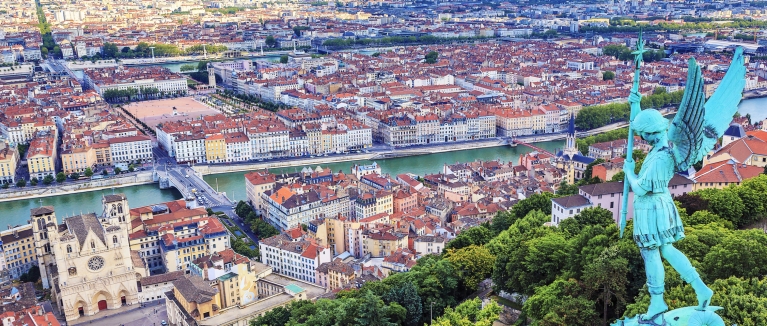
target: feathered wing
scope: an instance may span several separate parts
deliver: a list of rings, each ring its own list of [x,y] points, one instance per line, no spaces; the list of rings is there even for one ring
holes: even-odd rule
[[[736,51],[730,66],[727,72],[714,93],[707,102],[705,98],[704,83],[700,67],[692,57],[689,62],[687,83],[681,104],[678,112],[669,128],[669,140],[672,144],[677,171],[686,171],[689,167],[698,162],[713,148],[719,138],[728,127],[742,97],[742,93],[745,86],[745,77],[746,69],[744,65],[743,49],[739,47]]]

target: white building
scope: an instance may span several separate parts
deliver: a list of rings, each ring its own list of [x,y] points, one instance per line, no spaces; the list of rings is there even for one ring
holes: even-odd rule
[[[178,163],[185,163],[189,162],[194,163],[206,162],[205,137],[201,132],[200,134],[190,135],[180,135],[175,138],[173,143],[175,156]]]
[[[151,138],[143,135],[134,136],[115,138],[109,139],[109,143],[112,161],[114,163],[129,163],[137,160],[144,162],[151,161],[152,157],[152,145]]]
[[[259,248],[262,262],[272,267],[274,272],[308,282],[316,283],[316,270],[319,265],[326,262],[330,262],[332,258],[331,250],[308,241],[304,240],[302,236],[292,237],[300,233],[300,229],[294,229],[289,232],[259,241]]]

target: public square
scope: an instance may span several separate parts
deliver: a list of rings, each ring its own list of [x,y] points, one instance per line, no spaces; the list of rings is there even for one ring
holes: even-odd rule
[[[201,116],[205,116],[218,114],[219,112],[196,100],[192,97],[183,97],[179,98],[155,100],[132,103],[124,107],[135,117],[141,120],[150,126],[155,126],[158,124],[168,121],[185,120],[191,118],[198,118]],[[176,109],[175,114],[173,108],[175,107]]]

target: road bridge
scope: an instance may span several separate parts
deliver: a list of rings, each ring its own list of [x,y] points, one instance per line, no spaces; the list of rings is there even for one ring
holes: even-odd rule
[[[198,204],[207,208],[230,207],[236,203],[231,200],[223,193],[219,193],[206,182],[191,167],[180,165],[175,165],[171,166],[164,166],[156,171],[159,183],[161,189],[175,188],[188,200],[196,200]]]

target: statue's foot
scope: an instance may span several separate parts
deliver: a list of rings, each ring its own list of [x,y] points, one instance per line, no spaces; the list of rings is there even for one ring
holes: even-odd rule
[[[651,295],[651,301],[647,313],[643,315],[641,319],[646,320],[655,320],[657,316],[664,312],[668,311],[668,307],[665,303],[661,295]]]
[[[706,309],[707,306],[711,304],[711,299],[713,295],[713,291],[709,288],[699,278],[692,283],[693,288],[695,291],[698,302],[696,309],[701,311]]]

